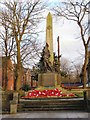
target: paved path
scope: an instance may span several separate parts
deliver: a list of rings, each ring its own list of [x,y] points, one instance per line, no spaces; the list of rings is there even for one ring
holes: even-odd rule
[[[66,111],[31,111],[27,113],[23,113],[11,114],[6,114],[2,116],[0,116],[0,117],[5,118],[1,120],[4,120],[6,118],[64,118],[65,120],[69,120],[71,118],[77,118],[77,120],[82,119],[80,118],[84,118],[86,120],[86,119],[89,120],[88,118],[90,117],[89,113],[85,112],[71,111],[70,112],[68,111],[64,112]],[[68,119],[65,119],[66,118]]]

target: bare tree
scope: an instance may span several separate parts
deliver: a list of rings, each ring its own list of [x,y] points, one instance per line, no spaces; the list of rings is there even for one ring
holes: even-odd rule
[[[14,42],[12,38],[11,39],[11,34],[8,27],[8,23],[5,18],[5,16],[2,16],[2,20],[1,18],[0,21],[2,29],[0,32],[0,39],[1,39],[0,43],[2,46],[2,51],[5,58],[5,63],[4,61],[5,67],[5,86],[4,84],[5,88],[4,88],[6,91],[7,87],[8,77],[7,76],[8,72],[7,74],[8,64],[7,66],[8,62],[8,58],[10,58],[13,48]]]
[[[61,72],[62,73],[66,75],[64,76],[68,76],[69,72],[70,74],[71,69],[69,60],[65,58],[61,58],[60,66]]]
[[[77,1],[73,0],[75,1],[67,0],[67,2],[63,2],[59,4],[58,5],[57,7],[53,9],[56,15],[59,17],[63,16],[65,18],[72,21],[76,22],[79,28],[80,32],[80,36],[83,43],[84,48],[85,52],[85,56],[83,68],[83,86],[85,89],[86,85],[86,79],[87,79],[86,75],[86,71],[88,60],[88,46],[90,42],[90,36],[87,35],[89,27],[89,23],[87,21],[86,23],[86,18],[89,13],[90,15],[89,7],[88,7],[90,2],[86,2],[85,0]]]
[[[3,9],[1,9],[1,13],[4,17],[5,15],[5,19],[8,23],[7,27],[9,28],[12,33],[11,37],[12,37],[14,41],[15,39],[16,49],[16,50],[17,68],[16,66],[17,70],[17,76],[16,85],[16,89],[19,90],[21,86],[21,75],[22,77],[21,73],[22,63],[23,58],[21,58],[22,56],[26,58],[27,55],[28,57],[29,51],[28,52],[28,53],[25,57],[23,54],[21,57],[21,52],[24,53],[26,49],[30,50],[31,49],[29,45],[29,43],[33,43],[31,45],[33,45],[34,44],[33,48],[34,46],[34,49],[36,45],[35,45],[34,43],[36,42],[34,41],[37,37],[37,33],[36,29],[37,25],[42,17],[41,14],[43,10],[45,7],[43,3],[42,4],[41,0],[27,0],[23,2],[19,2],[14,0],[12,1],[8,1],[3,3]],[[27,46],[27,47],[25,46],[26,44]],[[1,17],[0,19],[2,19]]]
[[[78,81],[82,82],[80,77],[82,69],[82,64],[80,63],[76,63],[74,62],[76,61],[72,62],[72,66],[75,79]]]
[[[69,65],[69,60],[68,60],[65,58],[61,58],[61,70],[66,71],[68,71]]]

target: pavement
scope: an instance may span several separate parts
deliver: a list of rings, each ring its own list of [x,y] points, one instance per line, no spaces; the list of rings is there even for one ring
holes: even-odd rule
[[[73,119],[78,120],[90,120],[90,113],[77,111],[30,111],[26,113],[22,112],[24,113],[10,114],[8,114],[0,115],[0,118],[3,118],[0,120],[13,120],[14,117],[14,120],[19,119],[20,119],[24,120],[28,118],[28,120],[41,120],[39,119],[43,120],[41,119],[47,120],[51,120],[51,119],[55,120],[53,119],[58,120],[56,119],[63,120],[71,120],[72,117],[72,120],[75,120]]]

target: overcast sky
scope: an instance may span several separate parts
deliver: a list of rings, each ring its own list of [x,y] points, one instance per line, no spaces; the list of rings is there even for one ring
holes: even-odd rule
[[[53,39],[54,45],[53,43],[54,49],[54,50],[56,53],[57,55],[57,38],[59,35],[60,39],[60,53],[62,56],[62,57],[66,58],[70,61],[72,62],[73,61],[80,62],[80,61],[82,62],[84,55],[84,49],[82,41],[79,37],[80,37],[80,33],[78,25],[77,26],[76,22],[66,20],[66,19],[61,18],[61,20],[59,17],[59,19],[54,16],[52,12],[52,10],[51,12],[48,8],[44,14],[44,17],[47,17],[49,11],[50,11],[52,15],[53,19]],[[45,32],[41,34],[41,39],[44,43],[45,42],[46,28],[46,18],[41,25],[41,29],[45,31]],[[50,7],[56,5],[58,1],[61,1],[59,0],[49,0]],[[63,0],[61,0],[62,3]]]

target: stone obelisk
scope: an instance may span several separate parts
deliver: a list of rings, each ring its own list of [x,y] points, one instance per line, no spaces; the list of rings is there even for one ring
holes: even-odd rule
[[[50,12],[49,12],[47,16],[46,23],[46,43],[50,46],[48,48],[50,52],[50,61],[53,66],[54,57],[53,54],[53,31],[52,20],[52,16]]]
[[[39,74],[38,77],[38,86],[41,87],[39,86],[46,87],[54,87],[58,85],[60,85],[60,76],[57,72],[56,74],[52,69],[52,71],[48,70],[47,71],[43,71],[45,72]],[[50,52],[49,62],[50,62],[49,65],[50,64],[52,68],[53,66],[54,59],[53,48],[53,31],[52,20],[52,16],[50,12],[49,13],[47,16],[46,23],[46,43],[47,43],[45,47],[46,47],[48,43],[48,49],[49,51],[47,52]],[[47,63],[48,65],[48,62],[45,61],[47,60],[47,56],[46,55],[44,56],[46,59],[44,62],[45,62],[47,66],[44,67],[46,68],[48,66]],[[45,54],[45,50],[44,53]],[[50,68],[50,66],[48,67]]]

